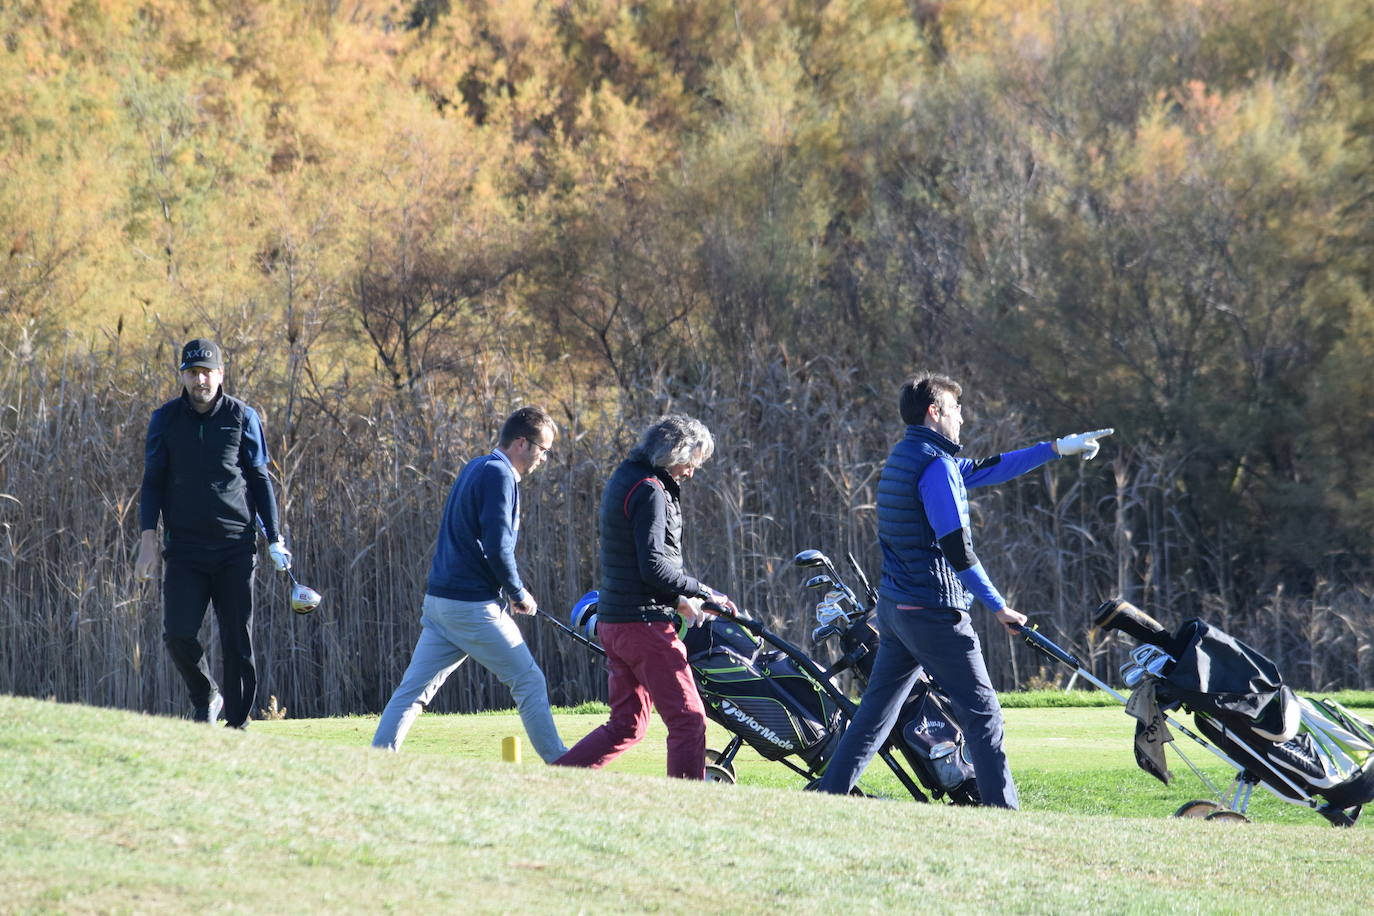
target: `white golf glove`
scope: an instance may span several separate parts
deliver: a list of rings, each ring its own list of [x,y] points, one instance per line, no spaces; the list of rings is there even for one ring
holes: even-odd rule
[[[676,610],[688,627],[698,627],[708,620],[710,615],[701,609],[705,599],[696,597],[680,596]]]
[[[1096,440],[1114,434],[1114,428],[1106,428],[1093,431],[1076,434],[1056,439],[1054,443],[1055,451],[1062,456],[1081,454],[1084,460],[1090,460],[1097,455],[1101,444]]]
[[[270,557],[275,565],[277,571],[285,571],[291,568],[292,554],[286,547],[284,539],[280,538],[268,545],[268,552]]]

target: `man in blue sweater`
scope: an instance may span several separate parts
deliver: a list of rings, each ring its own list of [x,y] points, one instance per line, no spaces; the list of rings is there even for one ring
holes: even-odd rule
[[[878,531],[884,561],[877,613],[881,638],[873,672],[859,708],[817,787],[822,791],[847,794],[874,755],[886,741],[921,665],[949,695],[965,735],[983,805],[1019,808],[1018,796],[1003,748],[1003,718],[985,665],[979,640],[968,613],[975,596],[1008,628],[1025,623],[1026,616],[1009,606],[993,585],[972,547],[966,489],[1006,482],[1062,455],[1081,454],[1086,461],[1098,454],[1099,439],[1114,432],[1111,428],[1082,433],[976,461],[956,457],[962,423],[961,386],[947,376],[931,374],[911,379],[901,387],[900,411],[907,430],[890,454],[877,487]]]
[[[467,462],[451,490],[442,518],[423,605],[422,630],[410,663],[381,717],[372,746],[397,751],[422,707],[428,704],[450,674],[469,656],[488,669],[511,690],[532,746],[546,763],[566,752],[551,715],[545,678],[512,618],[503,611],[503,596],[514,613],[534,615],[538,604],[520,580],[514,553],[519,527],[519,481],[542,464],[556,439],[557,428],[549,415],[538,407],[523,407],[506,419],[495,451]]]
[[[276,501],[267,471],[269,459],[262,423],[253,408],[223,392],[223,354],[216,343],[196,338],[183,347],[180,370],[183,393],[154,411],[148,425],[140,503],[141,541],[134,574],[139,581],[151,578],[158,560],[157,522],[162,521],[164,643],[190,693],[194,720],[214,724],[222,709],[228,726],[244,728],[253,708],[257,684],[252,637],[254,568],[256,564],[256,520],[260,520],[269,544],[269,553],[278,571],[288,569],[292,558],[279,532]],[[223,673],[221,686],[212,680],[198,636],[207,608],[212,603],[219,625]]]

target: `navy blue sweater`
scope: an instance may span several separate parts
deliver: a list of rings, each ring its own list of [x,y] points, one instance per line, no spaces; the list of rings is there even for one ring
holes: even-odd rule
[[[514,552],[519,526],[519,491],[514,468],[504,456],[494,452],[467,462],[449,493],[441,522],[427,587],[428,594],[442,598],[465,601],[497,601],[503,590],[508,599],[518,600],[525,589],[518,573]]]

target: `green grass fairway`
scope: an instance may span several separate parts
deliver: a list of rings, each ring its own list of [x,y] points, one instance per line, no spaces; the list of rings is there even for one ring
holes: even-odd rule
[[[1008,751],[1025,810],[1151,818],[1169,816],[1187,801],[1213,796],[1172,749],[1167,753],[1175,779],[1168,788],[1136,767],[1132,750],[1133,722],[1114,700],[1111,706],[1077,708],[1013,706],[1005,710]],[[524,765],[538,765],[515,713],[490,713],[473,716],[423,714],[410,731],[402,754],[433,754],[470,761],[500,761],[502,737],[519,736]],[[367,746],[376,725],[375,716],[321,720],[285,720],[255,723],[253,727],[276,734],[351,746]],[[654,716],[646,739],[608,767],[607,771],[651,776],[664,774],[664,727]],[[745,748],[734,764],[741,785],[798,789],[806,782],[779,763],[767,761]],[[1255,821],[1274,824],[1325,825],[1325,821],[1307,809],[1280,801],[1263,789],[1256,789],[1248,812]],[[1175,746],[1207,773],[1222,791],[1229,791],[1232,773],[1219,759],[1177,732]],[[882,797],[910,801],[911,797],[881,762],[874,762],[861,782],[862,789]],[[604,710],[580,715],[561,712],[554,718],[569,745],[606,720]],[[730,733],[714,723],[709,723],[708,746],[724,748]],[[1369,821],[1363,821],[1355,829],[1368,829]],[[1368,719],[1370,710],[1359,710]]]
[[[1010,710],[1010,736],[1028,810],[1019,813],[801,793],[777,765],[740,759],[742,786],[700,784],[662,779],[662,731],[658,731],[606,773],[501,762],[500,737],[519,732],[514,716],[423,716],[400,755],[372,751],[370,718],[261,722],[245,733],[126,712],[0,696],[0,882],[3,912],[416,912],[458,907],[465,912],[908,912],[935,907],[954,912],[1354,912],[1363,910],[1374,830],[1332,830],[1314,816],[1233,826],[1156,816],[1174,801],[1150,796],[1150,781],[1129,765],[1128,724],[1117,710]],[[563,714],[558,724],[573,739],[600,721],[600,714]],[[1069,801],[1094,785],[1094,801]],[[1123,810],[1118,796],[1145,796]]]

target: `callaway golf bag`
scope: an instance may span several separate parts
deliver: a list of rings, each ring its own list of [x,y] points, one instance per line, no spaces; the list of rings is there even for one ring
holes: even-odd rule
[[[973,767],[966,754],[964,736],[948,699],[935,682],[922,669],[902,707],[887,746],[899,752],[928,791],[937,799],[946,795],[953,804],[977,805],[980,801]],[[879,633],[874,622],[877,597],[862,570],[852,556],[848,557],[866,600],[844,582],[829,559],[818,550],[804,550],[793,561],[798,567],[824,569],[806,582],[806,587],[825,591],[814,612],[819,625],[812,631],[812,641],[818,646],[835,639],[841,653],[825,673],[832,678],[846,671],[852,672],[860,688],[866,687],[877,655]]]

